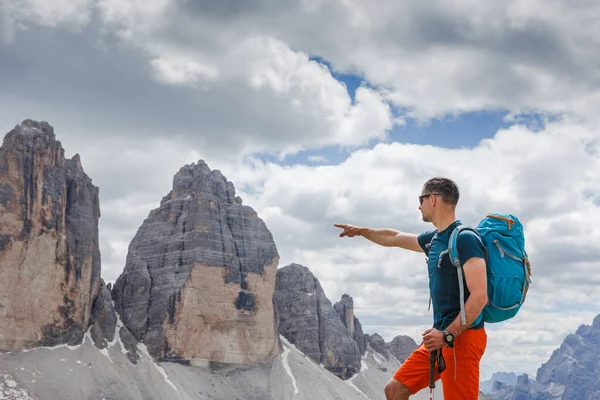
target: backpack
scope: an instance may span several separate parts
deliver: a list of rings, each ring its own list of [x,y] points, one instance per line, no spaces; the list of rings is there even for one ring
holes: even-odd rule
[[[460,264],[457,243],[459,233],[466,230],[474,232],[486,251],[487,280],[488,290],[488,303],[472,325],[477,325],[483,318],[483,322],[494,323],[501,322],[512,318],[517,314],[524,302],[531,282],[531,268],[525,246],[523,226],[515,215],[503,213],[490,213],[480,221],[476,228],[461,225],[454,229],[450,236],[448,250],[451,262],[458,270],[461,311],[461,322],[466,325],[463,277],[462,265]]]

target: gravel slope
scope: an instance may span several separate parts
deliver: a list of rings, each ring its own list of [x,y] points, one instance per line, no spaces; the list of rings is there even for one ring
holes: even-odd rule
[[[194,368],[174,363],[155,363],[145,352],[144,346],[140,345],[141,361],[136,365],[132,365],[123,352],[119,341],[115,341],[110,348],[101,351],[94,347],[88,331],[81,346],[63,346],[0,354],[0,400],[126,400],[159,399],[238,400],[325,400],[329,399],[362,400],[386,400],[382,389],[400,363],[394,358],[387,360],[370,348],[363,359],[361,372],[349,380],[343,381],[312,361],[281,337],[283,353],[270,362],[245,367],[229,368]],[[429,399],[429,389],[414,396],[415,400]],[[440,388],[436,393],[435,399],[443,399]]]

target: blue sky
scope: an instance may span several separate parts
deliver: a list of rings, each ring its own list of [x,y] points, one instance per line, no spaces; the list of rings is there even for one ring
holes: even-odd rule
[[[396,142],[411,144],[424,144],[448,148],[454,148],[473,147],[478,145],[482,139],[492,138],[499,129],[510,127],[513,123],[505,119],[508,113],[507,111],[488,111],[485,110],[458,114],[440,118],[435,118],[424,122],[405,117],[406,124],[396,125],[388,134],[387,143]],[[258,155],[260,159],[287,166],[297,164],[313,164],[336,165],[346,159],[352,150],[345,150],[339,146],[328,146],[315,150],[306,150],[286,157],[282,160],[274,156],[263,154]],[[309,58],[328,67],[333,77],[344,84],[354,104],[356,89],[362,85],[373,88],[371,84],[361,76],[337,72],[328,61],[318,57]],[[402,115],[401,111],[392,106],[392,111],[395,116]],[[324,160],[315,162],[308,159],[315,156],[324,158]],[[527,116],[526,120],[537,120],[537,116]],[[371,141],[371,148],[379,141]]]
[[[410,144],[429,145],[451,149],[462,148],[472,148],[476,146],[484,139],[489,139],[494,137],[498,130],[508,128],[517,122],[507,118],[510,114],[508,110],[483,110],[459,113],[431,119],[425,122],[416,120],[409,117],[403,117],[406,123],[402,125],[395,125],[384,142],[389,143],[395,142]],[[306,150],[287,156],[283,159],[267,154],[256,154],[260,159],[286,166],[302,164],[336,165],[346,159],[352,150],[346,150],[339,146],[326,146],[316,150]],[[310,60],[315,61],[327,66],[333,78],[344,84],[354,104],[356,89],[362,85],[367,87],[374,88],[365,78],[357,75],[337,72],[328,61],[320,57],[310,57]],[[534,130],[542,129],[545,124],[545,119],[552,121],[557,118],[539,113],[519,114],[518,122]],[[402,112],[391,105],[393,115],[402,117]],[[371,141],[370,145],[364,147],[371,148],[380,141]],[[318,161],[311,161],[309,157],[319,157]]]

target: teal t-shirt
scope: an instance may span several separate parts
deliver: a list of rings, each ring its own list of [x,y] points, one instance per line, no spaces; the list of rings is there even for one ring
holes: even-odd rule
[[[460,313],[460,297],[457,268],[451,263],[448,253],[444,255],[441,263],[438,268],[439,255],[448,248],[449,237],[454,228],[462,224],[458,219],[438,234],[437,230],[421,233],[418,237],[419,244],[427,256],[427,263],[429,279],[429,286],[432,299],[434,322],[434,328],[442,330],[448,327]],[[464,231],[459,234],[457,241],[457,247],[461,264],[464,265],[470,258],[475,257],[485,258],[485,249],[475,236],[474,232]],[[465,303],[470,295],[463,272],[462,278],[464,285]],[[484,323],[482,322],[470,328],[475,329],[483,327]]]

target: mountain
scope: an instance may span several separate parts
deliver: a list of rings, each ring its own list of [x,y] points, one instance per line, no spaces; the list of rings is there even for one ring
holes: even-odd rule
[[[367,337],[364,333],[360,322],[354,313],[354,305],[353,298],[347,294],[343,294],[340,300],[334,304],[334,308],[338,314],[342,322],[347,329],[349,334],[357,344],[361,356],[365,354],[367,346]]]
[[[516,385],[501,384],[496,383],[490,395],[495,400],[600,400],[600,359],[596,356],[600,342],[600,314],[594,318],[592,325],[581,325],[574,333],[567,336],[559,348],[555,350],[547,362],[538,369],[536,378],[533,383],[526,375],[520,376]]]
[[[351,308],[347,308],[340,316],[324,293],[319,281],[310,271],[307,267],[297,264],[291,264],[279,269],[277,273],[274,297],[279,319],[278,324],[280,333],[300,350],[315,362],[322,365],[343,379],[347,379],[360,370],[361,366],[361,350],[353,338],[354,330],[354,316]],[[343,321],[351,321],[351,328],[346,327]]]
[[[393,356],[401,362],[404,362],[408,357],[418,346],[416,342],[411,337],[404,335],[399,335],[394,337],[390,343],[386,344],[386,347]]]
[[[100,289],[100,255],[98,242],[99,190],[84,172],[78,154],[71,159],[65,159],[63,146],[56,138],[52,127],[48,123],[25,120],[6,135],[0,148],[0,349],[7,350],[80,343],[88,326],[93,302]]]
[[[201,161],[181,168],[174,177],[172,190],[163,198],[158,208],[151,211],[137,232],[129,247],[125,268],[112,289],[112,296],[117,311],[136,340],[145,344],[154,358],[195,364],[214,362],[246,364],[265,361],[277,355],[279,351],[272,299],[279,256],[271,234],[253,209],[242,204],[242,200],[236,196],[234,186],[217,170],[212,170]]]
[[[600,345],[600,313],[593,321],[592,325],[581,325],[574,334],[569,334],[558,349],[554,351],[549,360],[540,367],[537,372],[536,385],[534,389],[534,398],[544,398],[536,393],[549,393],[556,394],[562,391],[562,400],[595,400],[600,399],[600,359],[596,356]]]
[[[511,386],[517,385],[518,375],[512,372],[497,372],[492,375],[492,377],[488,380],[481,382],[480,386],[480,390],[484,393],[490,393],[493,391],[494,383],[497,382]]]

